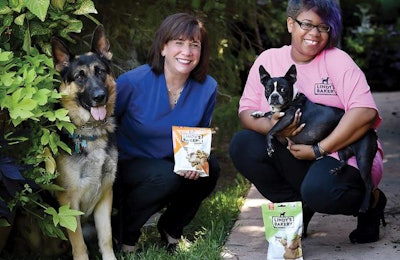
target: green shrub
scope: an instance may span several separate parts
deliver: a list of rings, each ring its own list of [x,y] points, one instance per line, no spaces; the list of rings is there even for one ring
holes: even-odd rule
[[[59,84],[51,56],[50,37],[56,35],[70,42],[75,42],[71,35],[82,31],[83,23],[77,18],[82,16],[96,20],[89,14],[97,12],[91,0],[44,0],[40,1],[20,0],[0,0],[0,16],[2,23],[0,27],[1,40],[0,45],[0,112],[1,116],[0,133],[0,172],[2,176],[0,185],[2,189],[6,180],[10,182],[10,162],[21,166],[19,168],[24,178],[33,182],[27,182],[17,190],[11,199],[1,195],[0,200],[12,211],[19,208],[37,217],[40,226],[47,235],[65,238],[62,232],[54,226],[58,224],[73,229],[77,226],[74,216],[82,213],[70,210],[68,205],[63,205],[59,213],[44,202],[38,194],[43,190],[52,190],[58,188],[52,182],[57,175],[54,157],[61,149],[70,153],[70,149],[59,139],[58,131],[73,132],[74,128],[68,116],[66,110],[58,106],[61,95],[57,90]],[[3,225],[8,224],[2,220]]]

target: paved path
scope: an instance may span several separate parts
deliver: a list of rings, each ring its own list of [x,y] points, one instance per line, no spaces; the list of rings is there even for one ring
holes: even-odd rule
[[[373,93],[384,122],[379,129],[378,134],[385,152],[384,169],[384,176],[381,182],[380,187],[389,199],[385,211],[387,226],[381,228],[381,239],[375,243],[363,244],[351,244],[347,236],[356,226],[356,218],[351,216],[315,214],[309,225],[308,232],[309,236],[302,241],[304,259],[309,260],[387,260],[400,259],[400,175],[400,92]],[[229,259],[252,260],[267,259],[267,249],[268,245],[265,236],[260,205],[268,201],[252,186],[238,218],[226,243],[222,258]]]

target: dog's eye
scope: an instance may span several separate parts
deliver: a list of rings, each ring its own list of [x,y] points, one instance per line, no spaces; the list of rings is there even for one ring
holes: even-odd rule
[[[99,76],[101,76],[105,74],[106,74],[106,70],[105,70],[100,67],[95,67],[95,74]]]
[[[81,70],[77,73],[79,74],[76,74],[75,79],[79,81],[82,81],[86,78],[85,73],[83,70]]]
[[[100,67],[95,67],[95,74],[97,78],[103,81],[105,81],[107,76],[107,71],[104,69]]]

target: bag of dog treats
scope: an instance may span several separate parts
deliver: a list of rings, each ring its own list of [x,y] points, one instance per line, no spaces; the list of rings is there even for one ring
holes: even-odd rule
[[[295,202],[275,203],[262,204],[262,212],[266,236],[268,243],[268,247],[267,260],[285,260],[289,259],[302,260],[303,258],[301,240],[303,225],[302,203],[299,201]]]
[[[174,171],[178,174],[181,172],[191,171],[195,171],[199,173],[201,177],[205,177],[209,176],[209,167],[208,160],[210,153],[211,149],[212,133],[210,128],[189,127],[177,126],[172,126],[172,133],[175,163],[174,167]]]

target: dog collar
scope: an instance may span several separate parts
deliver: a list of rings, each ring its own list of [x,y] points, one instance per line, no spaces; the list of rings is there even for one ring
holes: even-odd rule
[[[77,154],[81,153],[84,148],[87,147],[87,142],[90,141],[94,141],[99,137],[97,136],[86,136],[80,135],[73,133],[75,134],[70,134],[69,137],[73,140],[74,144],[74,149]]]

